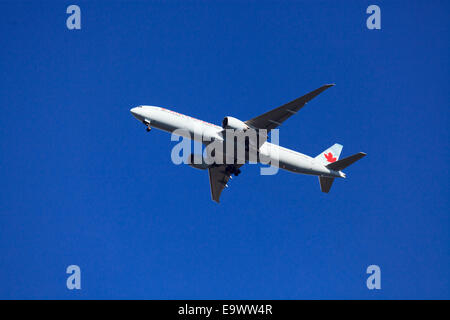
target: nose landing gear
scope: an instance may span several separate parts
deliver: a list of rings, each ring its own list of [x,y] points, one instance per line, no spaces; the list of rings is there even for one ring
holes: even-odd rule
[[[145,126],[146,125],[147,128],[146,129],[147,132],[150,132],[152,128],[151,129],[150,122],[148,120],[144,120],[143,122]]]

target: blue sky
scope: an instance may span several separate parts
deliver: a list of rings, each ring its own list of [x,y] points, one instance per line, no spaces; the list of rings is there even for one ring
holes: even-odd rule
[[[450,298],[449,177],[448,85],[449,71],[449,3],[445,1],[288,1],[174,2],[76,1],[2,1],[0,13],[0,103],[3,111],[0,120],[0,178],[3,186],[0,195],[0,298],[49,299],[198,299],[411,299]],[[222,194],[220,206],[210,200],[208,173],[172,164],[169,155],[174,144],[167,133],[154,131],[149,134],[130,114],[129,108],[142,104],[163,106],[217,124],[227,115],[246,120],[287,102],[326,83],[337,83],[281,126],[279,144],[314,156],[336,142],[344,145],[342,157],[364,150],[369,156],[346,169],[347,179],[335,181],[330,194],[321,194],[317,178],[281,172],[274,176],[259,176],[259,166],[247,165]],[[72,292],[66,288],[66,266],[73,264],[81,266],[82,290]],[[66,29],[66,7],[74,3],[81,7],[82,30],[72,31]],[[382,30],[367,30],[365,9],[371,4],[380,5]],[[366,289],[366,267],[372,264],[381,266],[381,291]]]

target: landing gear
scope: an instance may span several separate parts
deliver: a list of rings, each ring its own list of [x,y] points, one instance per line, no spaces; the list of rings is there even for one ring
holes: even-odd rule
[[[148,120],[144,120],[143,122],[145,126],[146,125],[147,128],[146,129],[147,132],[150,132],[151,131],[150,122]]]
[[[233,175],[238,176],[241,172],[242,171],[234,166],[229,166],[226,168],[226,172],[229,174],[235,174]]]

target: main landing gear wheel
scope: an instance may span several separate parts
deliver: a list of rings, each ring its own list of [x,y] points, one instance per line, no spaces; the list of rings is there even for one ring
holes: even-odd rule
[[[235,174],[233,175],[238,176],[241,172],[241,170],[233,166],[230,166],[226,168],[226,172],[229,174]]]

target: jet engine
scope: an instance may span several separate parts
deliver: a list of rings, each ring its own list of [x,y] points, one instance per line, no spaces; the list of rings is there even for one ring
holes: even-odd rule
[[[250,128],[249,127],[249,126],[240,120],[236,118],[228,116],[224,118],[222,122],[222,127],[225,129],[231,129],[245,131]]]
[[[187,159],[187,164],[192,167],[196,169],[204,170],[209,168],[210,166],[210,164],[205,163],[205,162],[202,155],[192,154],[190,154]]]

